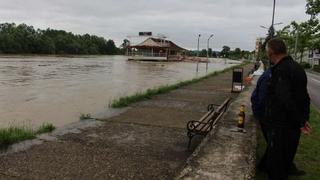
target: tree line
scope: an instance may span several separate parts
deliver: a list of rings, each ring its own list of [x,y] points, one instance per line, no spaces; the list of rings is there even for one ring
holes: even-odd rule
[[[198,53],[197,51],[187,51],[186,54],[190,56],[196,56],[199,54],[199,57],[207,57],[208,54],[210,58],[211,57],[215,57],[213,58],[219,57],[224,58],[228,58],[236,60],[243,59],[249,59],[251,54],[253,54],[249,51],[239,49],[241,48],[236,48],[233,50],[228,46],[224,45],[226,46],[223,46],[221,51],[213,51],[210,47],[207,54],[207,49],[203,49]]]
[[[304,22],[299,23],[294,21],[289,24],[279,31],[277,33],[278,36],[284,39],[287,43],[290,53],[295,54],[297,57],[299,52],[299,58],[301,62],[303,57],[305,50],[309,49],[311,50],[316,48],[320,48],[320,24],[319,17],[318,17],[320,13],[320,0],[307,0],[306,7],[306,14],[310,15],[310,19]]]
[[[48,28],[47,30],[36,29],[32,26],[29,26],[25,24],[21,24],[17,25],[14,23],[2,23],[0,26],[0,54],[67,54],[81,54],[85,55],[94,54],[106,54],[111,55],[120,53],[120,49],[117,48],[113,40],[107,40],[102,37],[87,34],[81,35],[74,34],[63,30],[56,30]]]
[[[252,55],[252,52],[244,50],[239,49],[241,48],[236,48],[233,50],[228,46],[223,46],[221,52],[220,51],[220,56],[223,57],[237,60],[240,59],[250,59],[251,53]]]

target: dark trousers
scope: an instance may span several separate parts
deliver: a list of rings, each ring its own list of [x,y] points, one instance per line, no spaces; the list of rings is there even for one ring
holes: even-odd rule
[[[293,159],[294,159],[299,142],[300,138],[301,132],[299,128],[293,129],[285,128],[283,127],[271,128],[267,127],[267,136],[268,144],[266,158],[266,163],[268,176],[270,180],[288,180],[288,173],[289,169],[293,163]]]

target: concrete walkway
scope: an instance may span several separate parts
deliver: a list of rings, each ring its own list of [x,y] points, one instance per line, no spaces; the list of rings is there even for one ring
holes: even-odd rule
[[[206,108],[209,103],[220,104],[228,97],[237,95],[230,93],[231,83],[231,71],[229,71],[171,92],[166,94],[158,95],[150,100],[133,104],[122,113],[107,119],[102,122],[94,122],[90,125],[79,128],[70,133],[64,134],[55,132],[50,136],[43,137],[39,139],[31,141],[34,145],[17,151],[13,148],[10,153],[7,153],[0,156],[0,179],[172,179],[179,174],[192,152],[187,151],[187,145],[188,139],[186,133],[186,123],[191,120],[197,120],[206,112]],[[246,74],[253,65],[248,65],[244,67]],[[191,147],[195,148],[199,141],[196,139]],[[22,143],[22,145],[28,145],[28,143]]]
[[[250,105],[250,100],[251,94],[256,85],[254,84],[256,79],[255,79],[252,85],[245,89],[233,102],[224,116],[219,122],[213,131],[211,131],[201,143],[196,150],[190,157],[184,168],[178,175],[176,179],[199,179],[204,180],[208,179],[235,180],[243,180],[254,179],[255,175],[256,150],[257,140],[256,132],[257,126],[256,120],[253,117]],[[236,127],[239,110],[241,105],[246,105],[245,112],[246,116],[245,127],[245,133],[233,131]]]

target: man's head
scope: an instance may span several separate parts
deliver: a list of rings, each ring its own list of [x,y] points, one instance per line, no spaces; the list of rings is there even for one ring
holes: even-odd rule
[[[283,57],[287,55],[287,49],[285,44],[283,40],[278,38],[271,38],[267,43],[267,55],[269,59],[270,59],[272,63],[277,64]]]

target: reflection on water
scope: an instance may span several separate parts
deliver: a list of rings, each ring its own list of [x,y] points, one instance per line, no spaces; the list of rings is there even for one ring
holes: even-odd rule
[[[175,82],[189,79],[206,74],[206,64],[199,64],[199,73],[196,73],[196,63],[160,62],[141,62],[127,61],[125,56],[105,56],[51,57],[33,56],[27,57],[18,56],[14,57],[0,57],[0,127],[12,125],[18,125],[37,126],[44,122],[50,122],[57,126],[61,126],[78,120],[81,113],[92,113],[92,114],[106,110],[110,101],[118,97],[131,94],[156,86],[175,83]],[[216,59],[209,63],[208,71],[210,72],[223,69],[231,64],[225,65],[223,60]]]

